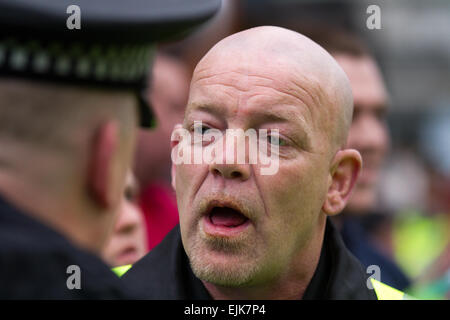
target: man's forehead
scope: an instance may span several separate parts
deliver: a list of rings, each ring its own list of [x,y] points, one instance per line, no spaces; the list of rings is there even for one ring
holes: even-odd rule
[[[192,83],[198,86],[213,83],[227,83],[231,81],[236,85],[240,84],[265,85],[269,85],[286,78],[292,77],[294,66],[290,65],[285,61],[276,64],[273,59],[271,64],[266,58],[248,57],[244,59],[236,59],[231,56],[227,56],[223,59],[209,59],[198,65],[193,74]],[[291,70],[290,73],[285,71]],[[242,89],[245,90],[244,86]]]
[[[201,105],[211,104],[218,105],[218,107],[225,106],[232,109],[244,106],[250,106],[257,104],[266,107],[280,105],[287,105],[305,107],[311,109],[319,107],[324,101],[326,95],[319,81],[312,75],[304,74],[300,71],[296,72],[295,68],[286,67],[284,70],[275,68],[222,68],[216,69],[212,67],[200,70],[194,77],[190,89],[190,95],[188,109]]]

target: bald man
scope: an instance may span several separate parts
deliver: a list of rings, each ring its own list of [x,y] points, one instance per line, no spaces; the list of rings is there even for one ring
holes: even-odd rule
[[[195,135],[197,129],[204,136],[203,141],[190,144],[194,154],[197,149],[220,144],[224,148],[215,148],[213,161],[190,163],[175,161],[172,168],[172,184],[175,189],[180,216],[180,226],[171,231],[161,244],[139,262],[124,276],[124,280],[135,287],[145,299],[376,299],[375,293],[367,287],[367,277],[359,263],[346,249],[328,217],[338,214],[345,206],[359,174],[362,163],[360,154],[355,150],[345,148],[353,107],[350,85],[344,72],[327,52],[308,38],[289,30],[276,27],[258,27],[235,34],[219,42],[201,60],[194,71],[183,129]],[[229,147],[229,130],[254,131],[258,133],[258,147],[264,149],[277,164],[277,171],[263,175],[264,162],[250,163],[248,153],[244,162],[226,161],[227,157],[236,160],[235,149]],[[182,143],[177,140],[171,142],[175,153]],[[214,139],[206,138],[210,132],[223,132]],[[246,152],[252,150],[250,137],[246,142]],[[183,153],[187,150],[184,142]]]

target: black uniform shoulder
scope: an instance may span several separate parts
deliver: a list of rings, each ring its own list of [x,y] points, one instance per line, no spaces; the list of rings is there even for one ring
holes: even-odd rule
[[[0,200],[0,259],[0,298],[5,299],[118,299],[132,297],[129,290],[123,284],[98,257],[75,246],[57,232],[8,205]],[[69,289],[67,282],[72,273],[70,266],[79,267],[81,289]]]

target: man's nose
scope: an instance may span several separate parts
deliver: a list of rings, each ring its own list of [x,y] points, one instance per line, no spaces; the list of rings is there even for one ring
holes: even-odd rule
[[[215,176],[221,176],[226,179],[238,179],[243,181],[247,180],[250,176],[250,166],[247,164],[228,164],[224,163],[222,164],[218,164],[212,163],[209,167],[210,172]]]
[[[209,171],[215,176],[221,176],[226,179],[238,179],[244,181],[250,177],[251,172],[251,168],[249,164],[249,159],[248,155],[249,149],[246,147],[245,140],[232,141],[232,140],[224,136],[222,149],[217,151],[217,153],[213,162],[209,164]]]

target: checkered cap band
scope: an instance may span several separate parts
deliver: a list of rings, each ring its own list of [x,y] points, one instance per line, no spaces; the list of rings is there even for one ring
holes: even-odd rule
[[[18,75],[23,74],[30,77],[55,78],[71,81],[91,82],[106,85],[114,85],[132,86],[142,81],[146,76],[149,70],[152,55],[155,49],[154,45],[147,44],[119,45],[105,45],[78,43],[49,42],[34,40],[20,40],[12,38],[0,39],[0,75]]]

